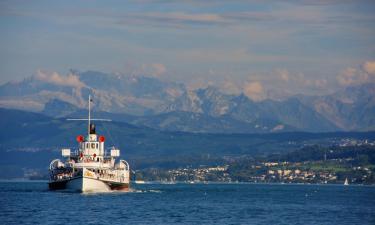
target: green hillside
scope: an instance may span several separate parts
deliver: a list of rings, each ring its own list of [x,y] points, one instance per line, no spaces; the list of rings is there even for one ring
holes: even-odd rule
[[[254,156],[265,155],[272,153],[285,152],[297,149],[306,144],[328,144],[333,140],[343,138],[374,138],[374,132],[332,133],[286,133],[264,134],[210,134],[175,132],[164,132],[149,128],[136,126],[120,122],[99,122],[97,126],[97,133],[106,136],[106,147],[114,146],[121,148],[122,157],[130,161],[133,167],[140,168],[156,166],[163,167],[174,167],[194,163],[200,163],[207,164],[219,161],[224,157]],[[0,133],[1,151],[3,156],[0,160],[0,166],[12,171],[16,168],[47,168],[51,158],[60,157],[60,148],[68,148],[75,149],[76,145],[75,137],[86,132],[86,123],[82,121],[67,121],[63,119],[54,119],[40,114],[8,109],[0,109],[0,125],[2,129]]]

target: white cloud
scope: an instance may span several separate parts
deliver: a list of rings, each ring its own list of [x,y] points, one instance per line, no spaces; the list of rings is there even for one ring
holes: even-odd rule
[[[158,63],[153,63],[152,65],[151,63],[152,70],[153,68],[153,73],[155,76],[159,76],[165,73],[167,70],[165,66],[165,65]]]
[[[280,79],[284,81],[288,81],[289,79],[290,74],[288,70],[284,69],[277,69],[276,71],[277,77],[278,75]]]
[[[277,69],[276,72],[276,77],[280,80],[295,86],[304,87],[321,88],[325,87],[328,83],[326,79],[320,78],[308,78],[302,73],[292,73],[290,72],[286,69]]]
[[[368,74],[361,70],[351,67],[349,67],[340,73],[336,78],[340,85],[344,86],[357,85],[365,83],[369,80],[369,78]]]
[[[375,82],[375,61],[366,61],[362,66],[357,68],[349,67],[347,68],[339,74],[338,74],[336,78],[339,84],[343,86],[358,85],[371,82]]]
[[[170,13],[164,13],[158,14],[154,13],[154,18],[157,18],[167,20],[175,21],[194,22],[203,22],[201,23],[208,22],[223,22],[223,20],[220,15],[210,13],[196,14],[190,14],[183,12],[172,12]]]
[[[66,76],[61,75],[56,72],[47,72],[40,70],[38,70],[36,75],[34,77],[39,80],[56,85],[61,86],[65,86],[77,88],[81,88],[85,86],[85,84],[79,80],[79,77],[73,74],[69,74]]]
[[[213,84],[215,83],[211,81],[200,77],[201,78],[196,78],[190,79],[187,83],[187,88],[190,90],[194,90],[207,88],[209,86],[216,86]]]
[[[328,83],[326,79],[317,79],[316,81],[315,79],[314,85],[317,87],[325,87]]]
[[[143,75],[155,77],[159,77],[164,74],[166,73],[167,69],[165,65],[160,63],[153,63],[149,64],[142,64],[140,68],[133,71],[133,74],[136,75]]]
[[[210,13],[198,13],[190,14],[192,13],[180,12],[177,11],[173,12],[159,12],[137,13],[132,13],[125,16],[125,19],[119,23],[129,23],[129,21],[136,24],[162,24],[165,26],[175,26],[179,27],[190,24],[215,24],[228,23],[229,21],[225,18],[218,14]]]
[[[243,93],[248,97],[255,101],[260,101],[264,99],[265,99],[265,95],[263,86],[259,81],[256,81],[252,82],[246,82],[243,88]]]
[[[364,71],[365,71],[369,74],[375,75],[375,61],[368,61],[364,63],[363,67]]]
[[[229,80],[225,80],[221,83],[220,87],[221,91],[222,91],[227,94],[236,94],[236,95],[241,93],[241,89],[238,85],[233,82]]]

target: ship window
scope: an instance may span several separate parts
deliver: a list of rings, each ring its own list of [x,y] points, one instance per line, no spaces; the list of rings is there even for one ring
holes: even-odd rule
[[[87,143],[86,146],[87,150],[89,147],[89,143]]]
[[[92,143],[91,146],[92,149],[96,148],[95,147],[95,143]]]
[[[99,148],[99,146],[97,142],[96,144],[96,148]]]

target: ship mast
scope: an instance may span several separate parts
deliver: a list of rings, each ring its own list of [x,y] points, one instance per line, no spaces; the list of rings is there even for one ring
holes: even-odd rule
[[[99,119],[93,118],[92,120],[91,115],[91,104],[92,100],[91,95],[89,95],[88,104],[88,118],[86,119],[66,119],[69,121],[88,121],[88,125],[87,129],[88,127],[87,133],[88,131],[88,140],[90,140],[91,121],[112,121],[109,119]]]
[[[90,135],[90,130],[91,116],[91,95],[89,95],[88,106],[88,138]]]

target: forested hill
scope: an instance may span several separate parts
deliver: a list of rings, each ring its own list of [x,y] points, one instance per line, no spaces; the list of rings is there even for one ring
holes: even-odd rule
[[[306,145],[332,145],[345,139],[362,140],[374,140],[375,132],[344,132],[322,133],[305,133],[301,132],[264,134],[209,134],[178,132],[166,132],[144,127],[140,127],[120,122],[103,123],[97,123],[97,133],[106,136],[106,147],[114,146],[121,148],[121,157],[129,160],[134,168],[140,168],[158,166],[163,167],[167,166],[172,167],[183,165],[187,165],[192,162],[205,163],[220,160],[224,157],[233,157],[267,155],[274,153],[286,152],[298,149]],[[75,149],[76,145],[75,136],[86,133],[86,124],[81,121],[67,121],[63,119],[54,119],[40,114],[16,110],[0,109],[0,125],[2,129],[0,133],[0,150],[3,155],[0,161],[0,167],[12,171],[18,171],[19,175],[24,170],[38,168],[45,171],[53,158],[60,157],[60,149],[64,147]]]

